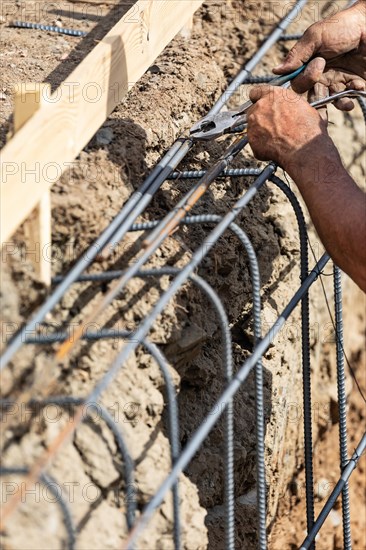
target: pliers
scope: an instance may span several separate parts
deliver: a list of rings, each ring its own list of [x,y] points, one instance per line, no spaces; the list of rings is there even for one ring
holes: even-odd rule
[[[247,111],[254,104],[249,100],[236,109],[218,113],[213,115],[208,115],[194,124],[190,130],[190,137],[196,140],[211,140],[229,133],[233,133],[240,127],[247,123]],[[306,64],[289,74],[277,77],[270,81],[268,85],[275,86],[281,86],[289,82],[300,74],[305,69]]]

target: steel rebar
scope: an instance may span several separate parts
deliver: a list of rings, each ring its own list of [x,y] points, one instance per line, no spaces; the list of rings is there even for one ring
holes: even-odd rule
[[[297,291],[270,329],[255,348],[252,354],[244,363],[211,411],[203,422],[193,435],[182,452],[177,463],[143,511],[125,544],[124,549],[129,550],[136,541],[139,535],[155,510],[161,503],[164,498],[167,491],[169,491],[175,479],[182,471],[192,458],[214,426],[225,409],[227,403],[235,394],[245,380],[252,369],[267,350],[275,337],[280,331],[289,317],[304,295],[313,283],[319,276],[330,258],[328,254],[324,254],[317,263]]]
[[[298,0],[289,12],[279,23],[252,57],[245,65],[242,70],[230,84],[227,89],[224,95],[224,101],[220,98],[211,109],[210,114],[218,113],[231,96],[236,92],[238,88],[245,80],[249,76],[251,76],[251,72],[257,65],[262,58],[268,51],[278,40],[292,21],[293,21],[298,14],[298,11],[302,9],[308,1],[306,0]]]
[[[314,524],[314,491],[313,468],[312,429],[311,379],[310,358],[310,338],[309,315],[309,296],[306,292],[301,301],[302,365],[303,391],[304,431],[305,471],[306,508],[307,522],[308,533]],[[294,210],[298,224],[300,243],[300,278],[303,283],[308,274],[308,248],[306,224],[304,216],[299,202],[294,194],[286,184],[276,176],[273,175],[270,179],[279,187],[289,200]]]
[[[70,271],[64,281],[54,291],[26,325],[11,339],[6,349],[0,358],[0,370],[5,367],[22,345],[27,330],[33,331],[37,325],[43,321],[45,317],[57,304],[70,286],[92,261],[105,247],[113,238],[121,225],[125,222],[135,206],[153,183],[157,186],[161,185],[165,179],[165,174],[161,175],[173,157],[183,148],[182,159],[192,146],[192,141],[182,140],[177,140],[136,192],[130,198],[113,220]],[[238,84],[246,79],[270,48],[277,40],[294,18],[298,10],[306,4],[308,0],[297,0],[292,10],[283,19],[248,63],[228,87],[219,100],[208,113],[213,114],[219,111],[235,90]],[[123,238],[118,231],[118,238]]]
[[[278,39],[281,41],[296,41],[302,38],[303,35],[301,34],[284,34]]]
[[[347,431],[346,406],[347,408],[346,396],[344,358],[343,324],[342,301],[342,294],[341,271],[337,266],[334,266],[333,274],[334,292],[335,326],[336,352],[337,376],[337,393],[339,417],[339,435],[340,457],[340,468],[342,473],[348,462]],[[351,550],[352,546],[350,512],[350,504],[348,482],[346,482],[342,491],[342,510],[343,532],[343,544],[344,550]]]
[[[10,341],[4,352],[0,358],[0,369],[5,367],[25,341],[27,332],[33,332],[37,326],[43,321],[46,316],[58,303],[71,285],[101,252],[110,241],[115,233],[148,191],[155,180],[172,161],[184,143],[178,140],[155,167],[149,176],[131,196],[120,211],[92,245],[86,251],[44,303],[26,324]]]
[[[38,480],[50,490],[62,513],[67,534],[67,546],[68,550],[74,550],[76,541],[76,530],[68,504],[61,494],[57,489],[61,486],[48,474],[43,473]],[[0,466],[0,476],[14,475],[23,476],[29,475],[29,467],[12,467]]]
[[[170,439],[172,447],[172,466],[178,457],[180,448],[177,406],[173,386],[171,382],[166,362],[159,349],[146,339],[142,343],[157,361],[162,371],[166,384],[168,396],[170,425],[171,429]],[[233,408],[229,406],[227,413],[227,444],[225,449],[227,454],[226,468],[227,472],[226,484],[227,498],[227,513],[228,517],[227,528],[227,548],[234,549],[235,526],[234,521],[234,487],[233,464]],[[221,328],[225,350],[223,357],[227,382],[232,379],[232,354],[231,337],[228,320],[220,299],[210,286],[202,278],[195,274],[191,274],[190,279],[202,289],[209,299],[217,312]],[[98,340],[104,338],[123,338],[132,339],[134,335],[126,331],[118,331],[113,330],[102,330],[95,333],[84,333],[83,338],[87,340]],[[180,549],[179,520],[179,500],[177,484],[172,487],[173,495],[175,526],[174,532],[175,548]],[[27,337],[27,343],[48,343],[66,340],[68,336],[64,333],[58,333],[45,336],[38,335],[34,337]],[[142,277],[167,275],[176,275],[180,270],[172,267],[164,267],[159,269],[151,269],[138,272],[137,276]],[[82,399],[79,404],[85,404]]]
[[[78,37],[85,37],[88,33],[84,31],[74,29],[70,29],[56,26],[37,23],[28,22],[16,20],[17,21],[11,21],[8,26],[10,27],[32,29],[45,31],[52,32]]]
[[[167,274],[175,276],[174,281],[135,333],[104,328],[96,333],[82,333],[82,326],[78,337],[90,340],[115,337],[126,338],[127,342],[108,371],[85,399],[61,397],[56,399],[70,399],[77,407],[95,402],[123,365],[129,354],[139,345],[144,345],[157,361],[163,373],[167,390],[169,415],[169,438],[171,446],[172,470],[135,525],[133,516],[129,515],[128,526],[132,531],[126,546],[131,549],[145,523],[170,488],[173,492],[174,544],[176,550],[181,547],[179,510],[178,475],[189,462],[224,410],[226,415],[226,484],[226,548],[233,550],[235,546],[233,451],[233,396],[255,366],[256,391],[258,535],[260,550],[266,549],[266,489],[264,459],[264,425],[262,356],[297,304],[301,301],[305,454],[307,518],[308,535],[300,550],[314,549],[314,539],[331,508],[328,502],[342,493],[342,506],[344,541],[345,550],[351,550],[348,479],[366,445],[365,435],[349,463],[347,456],[346,404],[344,377],[342,317],[342,302],[339,270],[334,270],[334,283],[337,347],[337,379],[340,425],[340,451],[342,476],[318,519],[314,522],[311,409],[309,318],[308,290],[330,258],[325,254],[309,275],[306,226],[301,208],[295,196],[285,183],[274,175],[275,166],[271,163],[262,171],[256,168],[232,169],[225,168],[246,143],[246,138],[241,138],[225,152],[221,160],[207,171],[173,171],[191,148],[193,143],[189,138],[177,141],[96,241],[65,277],[55,277],[54,282],[60,284],[31,320],[11,341],[1,359],[2,369],[24,342],[31,343],[70,342],[66,333],[29,337],[29,332],[33,330],[55,306],[72,283],[79,281],[118,280],[93,314],[93,318],[115,298],[131,277]],[[196,283],[206,294],[217,311],[223,337],[226,386],[220,399],[224,405],[219,414],[210,415],[196,431],[180,455],[178,418],[175,391],[170,379],[166,360],[158,348],[145,339],[153,323],[171,298],[189,278]],[[257,258],[248,237],[233,221],[239,212],[247,205],[267,179],[271,179],[286,195],[294,208],[299,227],[301,262],[301,285],[269,332],[261,340],[261,322],[260,285]],[[227,228],[238,236],[248,253],[252,284],[254,329],[255,340],[253,354],[242,366],[238,374],[233,377],[231,338],[226,312],[213,288],[192,272]],[[182,223],[218,223],[184,268],[141,269],[161,243]],[[258,176],[254,183],[227,215],[185,216],[217,177]],[[147,249],[143,251],[135,264],[124,271],[84,274],[85,270],[100,251],[112,250],[129,230],[153,229],[146,242]],[[145,209],[165,179],[202,179],[181,200],[172,212],[159,222],[133,223]],[[254,77],[250,72],[277,39],[296,40],[302,35],[280,35],[307,0],[300,0],[275,29],[211,109],[210,113],[218,112],[242,82],[267,82],[272,76]],[[365,92],[354,91],[366,121]],[[327,104],[331,99],[325,98],[312,106]],[[38,476],[43,483],[46,478],[42,467]],[[31,473],[29,468],[23,474]]]
[[[340,478],[319,515],[315,522],[311,531],[302,544],[299,550],[309,550],[313,541],[333,507],[338,497],[341,493],[346,483],[347,483],[361,456],[364,452],[366,447],[366,433],[364,433],[356,449],[348,463],[344,469]]]
[[[219,175],[226,169],[229,164],[235,157],[249,142],[246,136],[237,139],[228,147],[220,158],[213,166],[208,169],[196,185],[181,199],[173,210],[165,216],[159,224],[144,241],[144,247],[151,247],[155,241],[160,242],[161,237],[164,236],[164,238],[172,233],[181,221],[189,212],[197,202],[204,194]]]
[[[232,169],[225,169],[217,176],[218,178],[244,176],[258,176],[262,170],[258,168],[236,168]],[[203,177],[207,172],[206,170],[186,170],[181,172],[179,171],[172,172],[167,178],[168,180],[187,179],[199,179]]]

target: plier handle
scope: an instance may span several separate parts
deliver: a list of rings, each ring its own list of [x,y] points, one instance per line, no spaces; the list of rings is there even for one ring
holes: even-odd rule
[[[247,111],[254,104],[249,100],[236,109],[218,113],[214,115],[208,115],[194,124],[190,130],[190,136],[196,140],[212,140],[225,134],[234,132],[236,128],[247,123]],[[289,82],[300,74],[305,69],[306,64],[289,74],[280,76],[275,78],[269,82],[269,85],[274,86],[281,86]]]

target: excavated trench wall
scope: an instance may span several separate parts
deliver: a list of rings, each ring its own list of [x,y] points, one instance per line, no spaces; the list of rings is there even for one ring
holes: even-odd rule
[[[171,43],[83,151],[72,168],[52,190],[54,273],[64,273],[113,216],[174,139],[210,108],[226,84],[284,14],[286,3],[208,2],[196,16],[190,39],[180,36]],[[126,487],[114,438],[101,420],[83,423],[49,468],[70,506],[78,531],[77,549],[120,548],[127,529],[124,514],[127,498],[134,498],[140,511],[170,470],[170,455],[167,431],[164,380],[154,360],[142,349],[137,349],[101,399],[124,434],[136,466],[135,484]],[[151,339],[161,347],[171,363],[170,372],[178,393],[181,444],[187,442],[223,389],[222,342],[215,313],[198,290],[188,283],[165,310],[151,332]],[[303,465],[303,449],[300,312],[298,308],[264,357],[268,526],[273,525],[279,501],[286,496]],[[249,236],[258,255],[263,291],[263,332],[271,326],[299,285],[299,245],[295,217],[285,197],[269,183],[236,220]],[[49,383],[54,395],[85,396],[106,371],[123,343],[107,340],[94,343],[82,343],[62,367],[52,361],[53,348],[25,347],[2,378],[2,396],[9,400],[26,389],[41,399]],[[180,479],[183,548],[189,550],[224,548],[224,426],[221,420]],[[203,261],[198,271],[217,291],[226,308],[232,329],[236,370],[252,351],[251,286],[247,259],[237,239],[227,232]],[[256,504],[254,380],[251,375],[235,397],[235,480],[237,548],[254,548],[256,539]],[[334,339],[319,281],[311,290],[311,341],[314,393],[314,439],[332,421],[332,405],[336,401]],[[5,420],[3,465],[7,466],[30,466],[73,413],[50,406],[34,415],[17,414]],[[39,496],[27,496],[10,521],[3,539],[4,548],[59,548],[65,537],[58,509],[39,487]],[[23,322],[46,294],[35,280],[19,230],[15,237],[16,249],[2,264],[3,291],[2,314],[7,328]],[[157,283],[134,279],[97,321],[97,326],[133,329],[142,320],[170,281],[164,276]],[[106,290],[105,284],[84,283],[73,286],[46,321],[48,330],[66,330],[86,317]],[[185,265],[208,231],[208,227],[190,225],[167,239],[148,266]],[[351,170],[360,182],[365,174],[357,143],[364,131],[359,112],[354,119],[332,112],[333,133]],[[193,213],[225,214],[252,179],[217,180]],[[170,496],[155,515],[140,540],[138,549],[171,549],[173,520]],[[141,219],[160,219],[192,185],[184,180],[165,183]],[[113,255],[94,264],[94,271],[123,268],[132,261],[141,233],[135,233],[117,247]],[[224,146],[221,142],[195,146],[179,169],[208,167],[220,155]],[[350,355],[361,347],[364,313],[361,307],[357,317],[347,314],[346,345]],[[300,15],[290,32],[303,31],[316,17],[315,12],[325,8],[314,3]],[[282,57],[288,44],[281,44],[266,57],[257,73],[264,74]],[[346,279],[347,309],[362,302],[355,286]],[[247,150],[234,161],[237,167],[259,166]],[[54,63],[45,67],[52,85],[60,78]],[[317,257],[321,255],[321,246],[313,232],[310,237]],[[37,44],[28,40],[28,50],[37,58]],[[40,67],[34,78],[48,80]],[[9,481],[20,484],[23,478],[14,476]],[[327,294],[331,298],[331,281],[327,280]],[[71,61],[84,53],[76,49]],[[16,78],[7,72],[7,83]],[[298,487],[299,494],[304,498],[304,487]],[[9,29],[4,40],[13,38]]]

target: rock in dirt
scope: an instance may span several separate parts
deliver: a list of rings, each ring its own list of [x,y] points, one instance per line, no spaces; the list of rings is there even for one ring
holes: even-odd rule
[[[111,143],[114,137],[114,133],[112,129],[107,127],[108,128],[103,128],[98,131],[96,135],[96,141],[98,145],[107,145]]]
[[[203,342],[205,342],[207,338],[207,334],[204,330],[193,323],[184,329],[183,330],[178,340],[172,342],[166,347],[165,351],[168,357],[172,358],[176,367],[185,364],[197,356],[201,349]]]

